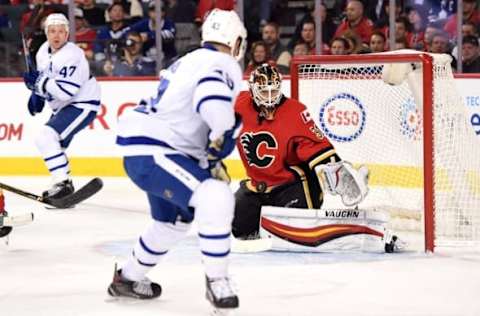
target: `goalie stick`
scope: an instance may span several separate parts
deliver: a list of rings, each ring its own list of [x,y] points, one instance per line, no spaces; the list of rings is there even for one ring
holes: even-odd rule
[[[10,192],[15,193],[22,196],[56,208],[68,208],[77,204],[87,199],[92,196],[96,193],[103,187],[103,181],[99,178],[94,178],[78,190],[71,194],[62,198],[58,199],[50,199],[28,192],[22,190],[5,184],[0,182],[0,188],[4,189]]]
[[[251,239],[243,240],[232,238],[231,249],[232,253],[254,253],[268,251],[272,249],[272,242],[271,238],[265,238]]]

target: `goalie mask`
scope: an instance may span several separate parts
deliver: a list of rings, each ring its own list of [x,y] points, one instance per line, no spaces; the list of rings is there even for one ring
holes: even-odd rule
[[[280,102],[282,98],[281,85],[281,75],[275,67],[265,63],[256,68],[251,74],[249,80],[249,85],[250,91],[255,103],[260,110],[260,114],[267,119],[273,119],[273,115],[276,107]]]

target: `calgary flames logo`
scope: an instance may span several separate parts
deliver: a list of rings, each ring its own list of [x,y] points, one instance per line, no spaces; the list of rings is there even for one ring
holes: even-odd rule
[[[274,162],[275,156],[267,153],[269,151],[276,150],[278,147],[277,142],[273,135],[267,132],[260,132],[258,133],[249,132],[243,133],[240,137],[240,141],[248,163],[251,167],[251,164],[260,168],[265,168],[269,166]]]

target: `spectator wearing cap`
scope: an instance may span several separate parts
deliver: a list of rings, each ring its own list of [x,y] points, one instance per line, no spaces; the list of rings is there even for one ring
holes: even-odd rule
[[[148,18],[145,18],[135,23],[128,28],[128,31],[134,31],[141,34],[144,44],[144,50],[146,55],[155,59],[157,58],[156,45],[156,24],[155,1],[153,0],[149,2],[148,11]],[[175,35],[176,31],[174,22],[166,17],[166,10],[165,6],[162,6],[161,14],[162,16],[160,28],[161,28],[163,59],[163,67],[167,67],[175,58],[178,55],[175,47]]]
[[[463,0],[463,20],[464,22],[468,21],[473,23],[478,26],[480,22],[480,13],[476,7],[477,5],[476,0]],[[444,29],[452,39],[456,36],[457,28],[457,12],[449,17],[444,27]]]
[[[75,41],[76,45],[80,47],[84,52],[87,60],[92,61],[94,56],[93,49],[93,45],[96,38],[96,31],[92,29],[88,26],[88,23],[85,19],[83,10],[79,8],[75,8]]]
[[[105,11],[100,8],[96,6],[95,5],[95,0],[83,0],[83,1],[80,5],[80,6],[83,10],[84,17],[90,26],[101,26],[105,24]]]
[[[479,42],[477,37],[470,35],[468,35],[463,38],[462,51],[462,69],[464,73],[480,73],[480,57]]]
[[[334,37],[341,37],[346,31],[350,30],[356,33],[360,38],[363,43],[369,43],[370,37],[373,30],[373,24],[371,20],[364,16],[364,8],[363,3],[359,0],[349,0],[346,7],[346,17],[344,21],[339,25],[335,33]]]
[[[125,44],[122,49],[123,51],[122,57],[111,64],[107,62],[104,67],[106,74],[110,76],[151,76],[156,74],[156,62],[151,58],[147,57],[142,54],[142,50],[143,43],[141,35],[138,33],[133,31],[126,34]]]
[[[110,22],[98,30],[96,40],[94,47],[95,59],[97,61],[103,61],[106,59],[114,60],[118,58],[120,54],[120,49],[128,24],[127,20],[125,18],[125,13],[123,5],[119,3],[113,3],[107,10],[110,18]]]

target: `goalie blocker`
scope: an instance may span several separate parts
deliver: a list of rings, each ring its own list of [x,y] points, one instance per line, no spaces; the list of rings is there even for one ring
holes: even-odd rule
[[[260,227],[260,239],[271,239],[271,250],[301,252],[316,252],[349,251],[353,250],[378,253],[387,252],[395,252],[404,249],[406,245],[388,230],[385,226],[389,221],[389,214],[380,211],[363,209],[296,209],[267,206],[263,206]]]

